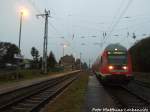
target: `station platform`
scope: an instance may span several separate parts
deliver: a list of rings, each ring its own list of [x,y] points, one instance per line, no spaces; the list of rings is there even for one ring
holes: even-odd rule
[[[105,90],[103,86],[103,84],[102,86],[98,80],[95,75],[90,75],[89,78],[89,80],[86,94],[84,104],[82,111],[83,112],[103,112],[101,111],[105,108],[115,108],[115,104],[112,99]]]
[[[35,84],[39,83],[43,81],[49,80],[55,78],[63,76],[74,73],[81,71],[79,70],[74,70],[76,71],[71,71],[63,73],[54,74],[54,75],[45,76],[38,78],[25,80],[11,83],[0,85],[0,95],[7,92],[15,90],[21,88],[29,86]]]

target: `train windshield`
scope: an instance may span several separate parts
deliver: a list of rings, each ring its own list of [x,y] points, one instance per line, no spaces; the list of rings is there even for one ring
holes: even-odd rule
[[[127,64],[127,54],[109,54],[108,56],[108,60],[110,64]]]

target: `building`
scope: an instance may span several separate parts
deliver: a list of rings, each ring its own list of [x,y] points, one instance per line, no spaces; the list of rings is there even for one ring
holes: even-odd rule
[[[59,62],[60,65],[64,67],[65,70],[71,70],[75,68],[75,57],[74,59],[73,55],[65,55],[63,58],[62,56]]]

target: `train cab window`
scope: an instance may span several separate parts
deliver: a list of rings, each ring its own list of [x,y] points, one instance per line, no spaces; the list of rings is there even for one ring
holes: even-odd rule
[[[109,55],[108,56],[108,62],[111,64],[127,64],[127,54],[119,55],[118,53],[117,55],[115,54],[111,55],[113,54]]]

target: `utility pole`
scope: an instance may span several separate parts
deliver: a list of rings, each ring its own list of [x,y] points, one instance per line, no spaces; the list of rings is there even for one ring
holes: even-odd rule
[[[64,44],[63,46],[63,58],[64,56]]]
[[[82,66],[81,63],[82,65],[81,61],[82,57],[82,53],[80,51],[80,71],[82,68]]]
[[[45,8],[45,13],[44,14],[40,14],[36,15],[37,17],[41,16],[41,17],[45,18],[45,23],[44,32],[44,36],[43,49],[43,53],[42,66],[42,73],[43,71],[46,75],[47,71],[47,52],[48,38],[48,17],[50,17],[50,13],[49,9],[48,12]]]
[[[91,66],[91,64],[90,66],[91,62],[91,59],[89,57],[89,70]]]

